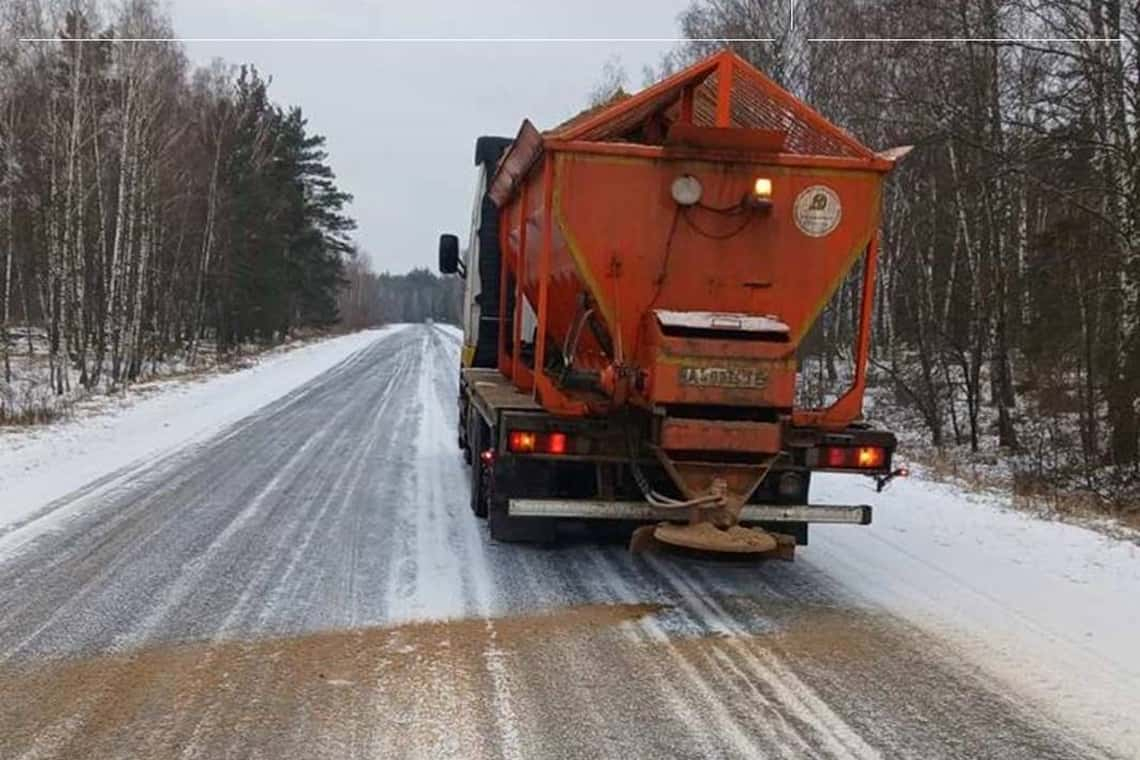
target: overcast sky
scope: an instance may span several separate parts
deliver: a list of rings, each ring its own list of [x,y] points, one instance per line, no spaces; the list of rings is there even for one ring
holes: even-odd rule
[[[355,236],[379,271],[403,272],[415,266],[435,266],[437,235],[444,230],[467,236],[473,190],[473,144],[479,134],[514,135],[525,116],[544,129],[582,109],[608,58],[619,56],[634,89],[642,85],[642,66],[657,64],[669,43],[275,43],[188,43],[187,52],[197,64],[219,56],[232,63],[253,63],[274,81],[269,92],[278,103],[302,106],[312,130],[325,135],[341,187],[355,196],[352,211],[360,226]],[[170,0],[176,32],[183,37],[597,37],[672,37],[678,34],[677,17],[690,0],[400,0]]]

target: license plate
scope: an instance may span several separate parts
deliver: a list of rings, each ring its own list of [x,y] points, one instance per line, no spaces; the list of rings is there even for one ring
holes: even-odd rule
[[[743,388],[762,389],[767,385],[768,375],[763,369],[749,368],[692,367],[682,367],[680,373],[680,381],[682,385],[714,387]]]

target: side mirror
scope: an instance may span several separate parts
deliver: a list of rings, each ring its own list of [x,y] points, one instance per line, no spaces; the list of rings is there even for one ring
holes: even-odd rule
[[[456,274],[459,270],[459,241],[457,236],[452,234],[441,234],[439,241],[439,269],[442,274]]]

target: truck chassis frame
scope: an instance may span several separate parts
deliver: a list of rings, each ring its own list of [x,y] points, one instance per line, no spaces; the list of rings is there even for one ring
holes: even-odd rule
[[[459,444],[471,466],[472,511],[488,520],[492,539],[507,542],[552,542],[557,536],[559,523],[569,520],[626,524],[631,527],[677,519],[677,513],[653,506],[639,497],[634,483],[625,471],[630,465],[631,456],[624,444],[631,420],[557,416],[546,411],[529,394],[521,392],[495,368],[462,368],[459,395]],[[742,512],[742,523],[793,538],[796,545],[807,545],[809,524],[870,525],[873,509],[867,504],[836,505],[807,503],[811,471],[824,469],[803,464],[804,454],[818,439],[799,440],[801,451],[788,457],[788,463],[774,468]],[[506,441],[513,430],[540,433],[555,430],[590,442],[589,453],[519,454],[511,451]],[[638,463],[658,485],[668,488],[668,477],[649,451],[637,452]],[[775,483],[784,472],[798,472],[804,485],[797,494],[780,494]],[[857,429],[828,437],[874,444],[883,433]],[[790,550],[779,555],[791,559]]]

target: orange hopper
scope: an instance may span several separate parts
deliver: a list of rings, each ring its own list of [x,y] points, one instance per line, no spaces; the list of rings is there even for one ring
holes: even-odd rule
[[[738,56],[726,50],[636,95],[612,102],[543,134],[526,121],[495,172],[488,194],[499,208],[502,264],[498,369],[551,413],[564,416],[646,415],[652,419],[649,445],[684,497],[670,500],[691,510],[689,526],[671,526],[657,537],[686,545],[726,544],[720,548],[768,546],[766,535],[736,527],[741,507],[798,430],[841,431],[861,417],[883,180],[894,164],[891,155],[875,153],[772,82]],[[863,289],[853,386],[828,409],[794,409],[798,346],[851,269],[862,260]]]

